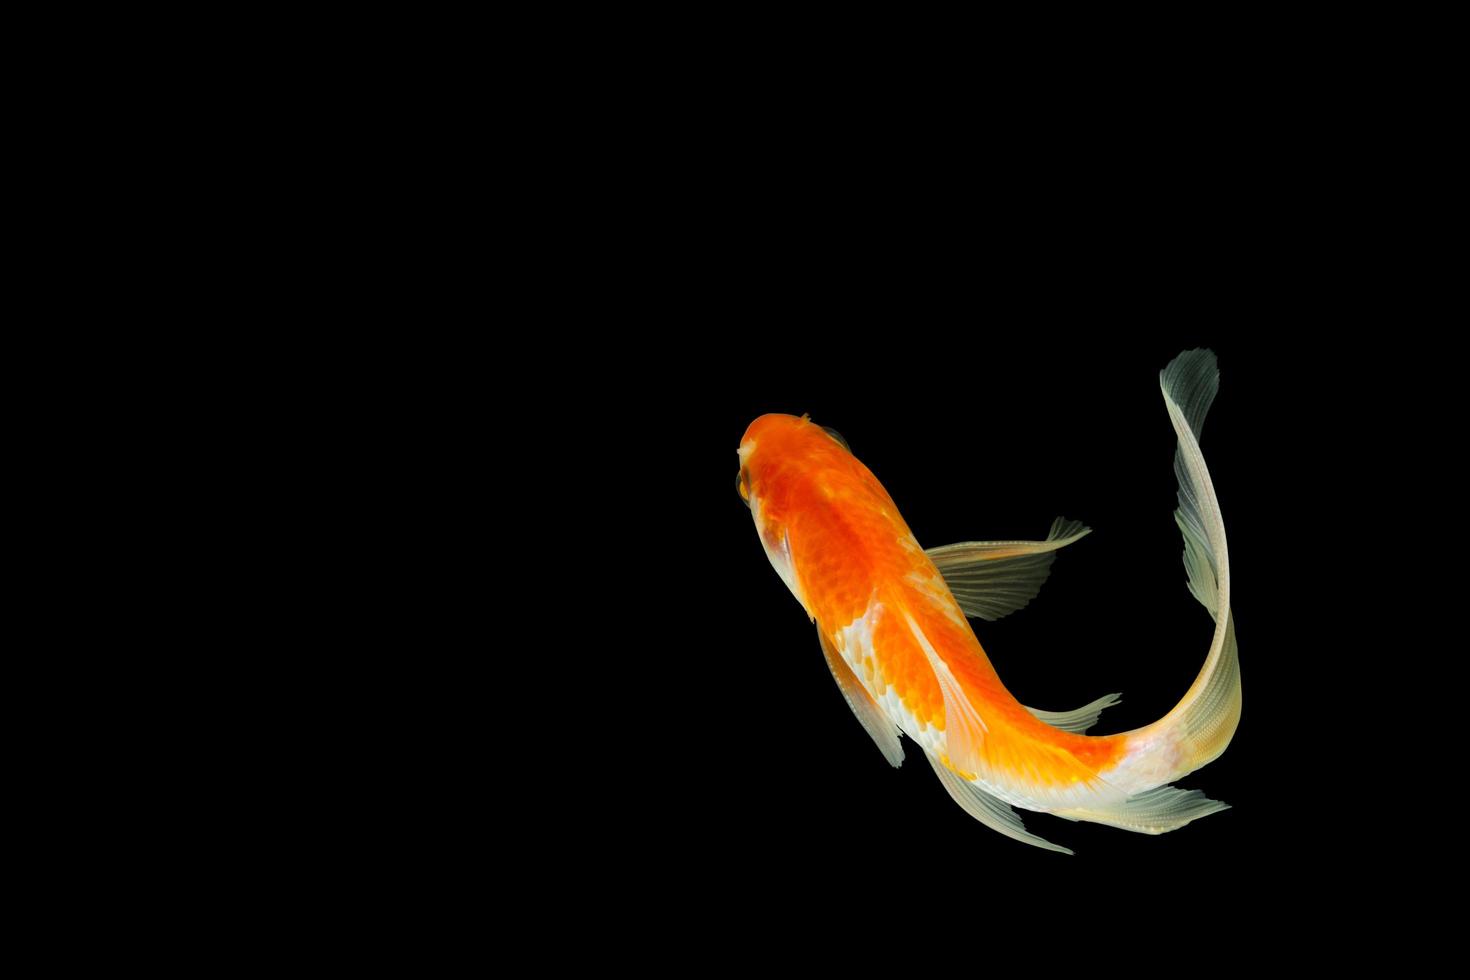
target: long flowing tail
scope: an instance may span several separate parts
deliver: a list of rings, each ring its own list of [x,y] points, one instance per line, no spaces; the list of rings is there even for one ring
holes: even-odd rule
[[[1225,532],[1219,505],[1199,444],[1203,421],[1218,391],[1219,378],[1215,355],[1209,350],[1192,350],[1179,355],[1160,373],[1161,389],[1179,441],[1175,459],[1179,506],[1174,515],[1185,542],[1184,558],[1190,591],[1217,622],[1210,650],[1198,676],[1180,702],[1157,725],[1170,731],[1180,751],[1175,779],[1216,759],[1229,744],[1239,721],[1242,699],[1235,633],[1230,608],[1230,570]]]
[[[1230,600],[1229,558],[1220,507],[1199,444],[1203,421],[1218,391],[1218,372],[1214,352],[1201,349],[1180,353],[1159,375],[1165,403],[1179,442],[1174,463],[1179,486],[1176,520],[1184,539],[1184,559],[1190,591],[1216,621],[1210,650],[1198,675],[1179,703],[1157,722],[1134,731],[1101,738],[1123,741],[1124,752],[1116,762],[1095,772],[1084,793],[1066,789],[1041,800],[1021,791],[1007,795],[985,781],[987,728],[959,684],[910,619],[910,625],[933,665],[945,703],[945,759],[926,752],[949,793],[974,817],[1014,839],[1055,850],[1066,850],[1026,831],[1010,805],[1040,810],[1068,819],[1096,822],[1150,835],[1168,832],[1229,807],[1198,792],[1167,785],[1218,757],[1230,743],[1241,714],[1241,688]],[[982,597],[1000,581],[1014,583],[1002,603],[960,603],[966,614],[994,617],[1016,609],[1036,593],[1046,569],[1033,555],[1060,547],[1062,542],[1022,549],[1032,564],[1017,567],[1026,577],[1011,576],[1001,564],[1026,542],[964,544],[933,550],[937,566],[956,583],[955,596]],[[1058,727],[1084,729],[1111,700],[1111,696],[1070,714],[1032,712]],[[978,562],[990,562],[978,578],[971,569]]]
[[[1179,487],[1176,520],[1184,539],[1184,558],[1190,591],[1217,622],[1209,653],[1195,681],[1178,704],[1158,722],[1125,735],[1129,749],[1117,767],[1103,776],[1111,785],[1129,794],[1128,800],[1052,811],[1062,817],[1098,822],[1145,833],[1161,834],[1228,807],[1197,792],[1165,785],[1216,759],[1230,743],[1241,714],[1241,688],[1234,628],[1230,610],[1230,583],[1228,553],[1220,508],[1198,443],[1203,422],[1219,387],[1215,355],[1207,349],[1181,353],[1159,375],[1166,405],[1178,438],[1175,466]]]

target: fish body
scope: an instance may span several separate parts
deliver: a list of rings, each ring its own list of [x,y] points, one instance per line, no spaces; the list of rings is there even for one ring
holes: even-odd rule
[[[1058,519],[1042,541],[973,542],[926,550],[920,546],[884,487],[836,434],[802,417],[766,414],[751,424],[740,443],[739,485],[771,564],[816,625],[821,648],[844,697],[889,762],[897,767],[905,759],[900,734],[917,744],[951,796],[973,816],[1010,837],[1051,850],[1067,851],[1026,830],[1014,808],[1160,834],[1227,806],[1168,784],[1219,756],[1232,737],[1240,715],[1240,683],[1229,603],[1229,569],[1223,522],[1198,443],[1199,430],[1219,382],[1213,353],[1193,350],[1179,356],[1160,374],[1165,403],[1178,435],[1179,525],[1184,536],[1190,590],[1217,621],[1215,636],[1201,674],[1177,706],[1155,724],[1115,735],[1091,736],[1083,732],[1117,696],[1111,695],[1071,712],[1045,712],[1025,707],[1006,689],[966,617],[995,619],[1025,605],[1043,582],[1056,551],[1089,533],[1083,525]]]

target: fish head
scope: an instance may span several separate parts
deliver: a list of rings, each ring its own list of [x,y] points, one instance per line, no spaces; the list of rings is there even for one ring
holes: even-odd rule
[[[771,564],[796,597],[805,604],[791,561],[788,518],[804,506],[803,496],[811,492],[813,475],[828,467],[855,464],[844,440],[833,431],[812,423],[807,416],[768,414],[756,419],[748,428],[737,450],[740,462],[736,490],[750,509],[758,532]]]
[[[756,419],[747,429],[737,451],[740,463],[736,490],[752,511],[764,514],[768,521],[777,519],[803,478],[813,472],[813,468],[831,464],[843,457],[851,457],[846,442],[835,430],[816,425],[805,415],[766,414]]]

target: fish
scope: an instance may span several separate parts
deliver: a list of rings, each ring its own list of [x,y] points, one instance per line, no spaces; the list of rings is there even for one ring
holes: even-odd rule
[[[1211,645],[1196,679],[1174,708],[1153,724],[1111,735],[1087,734],[1104,709],[1120,702],[1113,693],[1068,712],[1026,708],[1007,689],[977,638],[970,619],[993,621],[1023,608],[1039,593],[1057,553],[1091,532],[1080,522],[1057,518],[1043,540],[969,542],[922,549],[886,489],[837,432],[802,416],[766,414],[751,423],[740,441],[737,492],[746,503],[769,561],[816,628],[821,652],[846,702],[888,763],[897,768],[905,759],[903,735],[918,746],[950,797],[972,818],[1008,837],[1046,850],[1074,853],[1027,830],[1018,809],[1149,834],[1171,832],[1229,805],[1171,784],[1221,756],[1237,730],[1242,702],[1238,654],[1230,602],[1230,567],[1222,513],[1199,443],[1203,421],[1218,392],[1219,374],[1214,352],[1201,348],[1181,353],[1158,374],[1164,403],[1176,434],[1177,524],[1182,535],[1188,589],[1215,621]]]

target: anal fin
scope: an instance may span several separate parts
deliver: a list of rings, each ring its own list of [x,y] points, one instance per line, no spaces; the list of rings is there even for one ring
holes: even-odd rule
[[[1131,831],[1155,835],[1175,830],[1197,819],[1229,808],[1228,804],[1207,798],[1199,790],[1185,790],[1170,786],[1163,786],[1136,795],[1116,805],[1077,808],[1054,811],[1056,815],[1069,819],[1099,823]]]

